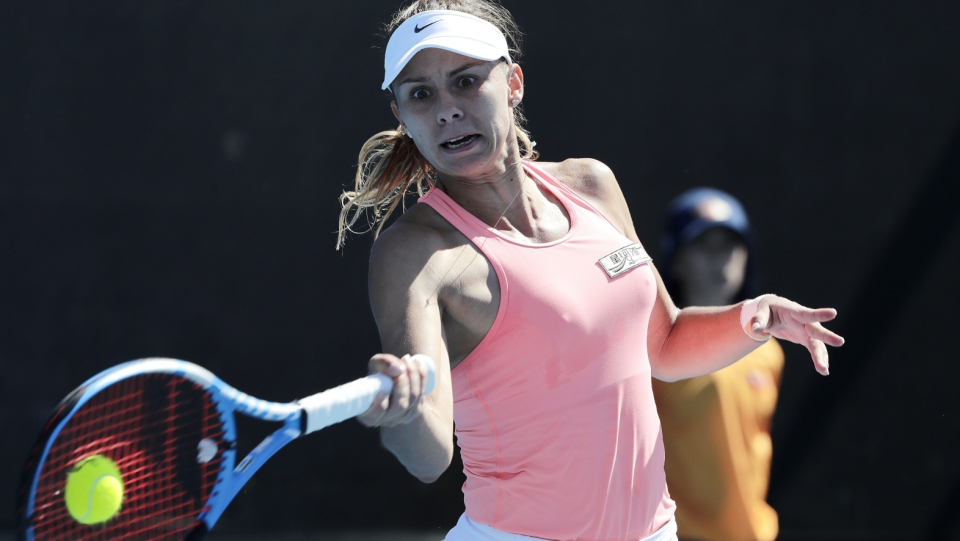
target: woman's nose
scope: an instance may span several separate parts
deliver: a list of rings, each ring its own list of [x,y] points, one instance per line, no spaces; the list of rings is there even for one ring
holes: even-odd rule
[[[453,96],[451,96],[448,92],[440,91],[438,97],[438,104],[437,119],[438,123],[443,124],[463,117],[463,113]]]

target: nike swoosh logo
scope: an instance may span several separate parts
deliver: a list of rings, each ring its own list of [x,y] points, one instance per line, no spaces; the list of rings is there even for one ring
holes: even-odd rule
[[[443,19],[439,19],[435,21],[433,21],[422,27],[418,25],[415,26],[415,33],[419,33],[428,27],[441,21]]]

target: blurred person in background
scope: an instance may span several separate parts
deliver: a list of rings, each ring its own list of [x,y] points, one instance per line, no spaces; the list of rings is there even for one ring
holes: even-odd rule
[[[771,339],[738,362],[710,374],[670,383],[653,378],[653,388],[662,426],[666,454],[665,471],[671,496],[675,501],[678,536],[681,540],[712,541],[768,541],[778,537],[778,517],[766,501],[772,452],[770,427],[777,400],[784,355],[777,339]],[[701,187],[681,194],[669,207],[663,239],[663,277],[669,293],[679,307],[729,305],[757,296],[758,286],[753,233],[743,206],[732,196],[719,190]]]

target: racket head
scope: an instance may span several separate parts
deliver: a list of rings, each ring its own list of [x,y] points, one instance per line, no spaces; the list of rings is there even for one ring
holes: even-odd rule
[[[236,432],[232,404],[222,398],[222,390],[233,390],[203,368],[184,361],[169,359],[145,359],[118,365],[95,376],[68,395],[55,410],[32,449],[23,472],[18,498],[18,538],[25,541],[142,539],[178,541],[186,538],[195,530],[207,530],[200,517],[214,505],[218,493],[223,490],[234,467]],[[68,514],[63,496],[67,472],[81,459],[93,455],[107,456],[117,464],[123,476],[124,498],[120,513],[101,525],[83,525]]]

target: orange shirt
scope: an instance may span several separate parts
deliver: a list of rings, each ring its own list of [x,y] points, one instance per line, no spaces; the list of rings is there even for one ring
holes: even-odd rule
[[[711,374],[673,383],[654,380],[654,393],[661,420],[666,454],[665,467],[669,491],[677,506],[678,537],[700,541],[749,540],[766,541],[775,539],[778,533],[778,515],[766,502],[772,451],[770,424],[775,409],[784,358],[782,349],[774,338],[733,365]]]

